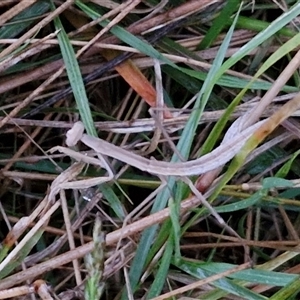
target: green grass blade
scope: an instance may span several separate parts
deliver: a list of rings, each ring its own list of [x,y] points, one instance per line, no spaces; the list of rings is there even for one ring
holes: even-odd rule
[[[91,111],[89,105],[89,100],[88,100],[78,62],[76,58],[74,50],[66,33],[59,18],[56,18],[54,21],[56,28],[60,30],[58,35],[58,39],[66,69],[70,83],[81,119],[84,125],[86,130],[89,135],[97,136],[97,133],[94,124]],[[115,211],[116,215],[120,216],[124,218],[124,213],[122,207],[118,198],[115,194],[113,190],[106,184],[102,184],[101,188],[103,192],[108,198],[112,205],[113,210]]]
[[[270,296],[269,300],[282,300],[297,299],[293,297],[298,293],[299,293],[300,287],[300,278],[298,275],[292,282],[285,287],[280,290],[271,297]]]
[[[202,87],[194,106],[194,109],[183,131],[177,147],[183,157],[187,157],[188,153],[189,153],[194,134],[199,122],[203,110],[208,100],[214,84],[214,79],[215,75],[223,61],[227,49],[233,32],[234,24],[233,24],[226,37],[221,47]],[[130,270],[130,282],[132,286],[133,292],[136,288],[144,266],[145,261],[157,229],[157,225],[147,229],[143,234]],[[165,207],[167,200],[170,196],[170,192],[175,186],[175,178],[170,178],[168,182],[168,188],[158,195],[151,211],[153,213],[162,209]],[[177,155],[172,157],[172,162],[178,161]],[[183,199],[177,195],[176,195],[176,199]],[[176,191],[180,188],[177,186]]]
[[[31,238],[22,248],[21,250],[11,262],[6,265],[0,273],[0,279],[4,278],[5,277],[11,273],[16,268],[21,266],[21,265],[24,260],[32,250],[34,246],[38,243],[44,232],[44,230],[43,229],[39,229]]]
[[[211,284],[220,289],[227,292],[249,300],[264,300],[267,298],[260,295],[226,278],[223,278],[212,282]],[[186,261],[182,259],[180,262],[175,263],[176,266],[187,273],[199,279],[204,279],[210,276],[214,275],[218,273],[213,270],[208,270],[205,268],[206,264],[201,262],[192,262]]]
[[[120,201],[119,199],[112,189],[108,184],[102,184],[100,187],[100,189],[112,210],[114,211],[116,215],[120,220],[124,220],[126,216],[124,210],[123,206]]]
[[[257,269],[248,269],[244,270],[228,275],[229,278],[241,280],[245,281],[249,283],[254,283],[270,285],[279,286],[284,286],[291,283],[294,279],[299,276],[295,274],[289,274],[281,272],[270,271],[266,270]],[[205,263],[200,267],[204,269],[215,274],[227,271],[238,266],[234,265],[225,263]]]
[[[300,154],[300,150],[297,150],[288,161],[276,172],[275,177],[278,177],[285,178],[290,170],[291,170],[292,166],[292,165],[295,160],[299,155]]]
[[[240,3],[240,1],[238,0],[232,0],[226,2],[225,6],[221,11],[218,17],[215,18],[212,25],[209,29],[205,36],[197,47],[196,49],[199,50],[205,49],[209,47],[215,40],[221,32],[224,27],[227,26],[228,23],[231,24],[231,20],[230,19],[232,14],[237,10]]]
[[[269,25],[270,27],[270,23],[265,21],[255,19],[243,16],[240,16],[237,22],[237,28],[248,29],[254,31],[261,32],[267,28]],[[296,32],[291,29],[283,27],[283,28],[278,30],[278,34],[280,34],[288,37],[292,37],[298,32]]]
[[[151,299],[160,295],[161,291],[163,288],[166,282],[166,278],[168,274],[173,252],[174,244],[171,237],[170,237],[168,241],[162,258],[160,261],[159,269],[155,275],[155,278],[153,282],[147,295],[146,299]]]
[[[2,25],[0,28],[0,38],[3,39],[8,38],[12,38],[18,36],[21,32],[25,30],[33,23],[34,23],[34,18],[39,17],[50,9],[50,6],[49,1],[44,0],[40,0],[35,3],[26,9],[22,11],[16,16],[9,21],[13,24]]]
[[[79,113],[86,130],[89,135],[97,136],[96,130],[94,124],[91,112],[89,105],[89,101],[86,94],[85,88],[82,77],[78,62],[73,48],[67,35],[59,18],[58,17],[54,19],[55,28],[60,31],[57,36],[62,55],[65,65],[69,81],[72,89]],[[52,9],[56,8],[55,7],[52,1]]]

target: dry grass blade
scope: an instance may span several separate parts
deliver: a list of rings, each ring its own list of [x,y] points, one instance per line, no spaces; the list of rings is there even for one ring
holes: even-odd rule
[[[37,0],[28,0],[26,1],[22,1],[16,5],[12,7],[12,8],[1,15],[1,17],[0,26],[4,24],[9,20],[15,16],[17,15],[28,7],[29,7]]]
[[[94,247],[93,241],[83,245],[73,250],[66,252],[47,261],[39,264],[26,270],[0,281],[0,289],[6,289],[25,280],[38,276],[46,272],[54,269],[71,261],[76,259],[81,258],[85,255],[91,252]],[[150,226],[162,222],[167,219],[170,215],[170,209],[166,209],[158,213],[145,217],[141,220],[128,225],[123,228],[107,234],[106,239],[106,245],[108,246],[113,245],[121,239],[123,239],[141,231]],[[200,204],[200,201],[194,197],[183,202],[181,206],[183,212],[184,212]]]

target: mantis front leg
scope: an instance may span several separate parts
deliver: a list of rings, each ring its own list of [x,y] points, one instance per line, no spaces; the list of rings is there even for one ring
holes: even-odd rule
[[[65,147],[57,146],[50,149],[49,152],[52,153],[58,151],[80,162],[84,162],[84,163],[96,165],[106,169],[108,173],[108,176],[102,177],[97,177],[78,181],[66,182],[62,183],[60,186],[61,189],[86,189],[91,187],[102,183],[107,182],[113,179],[114,175],[110,167],[103,157],[99,153],[97,158],[91,157],[81,153]]]

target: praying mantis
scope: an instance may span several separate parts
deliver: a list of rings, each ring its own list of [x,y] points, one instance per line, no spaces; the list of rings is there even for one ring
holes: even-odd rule
[[[186,176],[199,175],[220,167],[233,158],[235,154],[239,151],[245,142],[257,128],[261,125],[263,121],[256,123],[233,137],[230,141],[223,144],[211,152],[197,159],[185,162],[180,162],[174,163],[149,159],[143,157],[96,137],[91,136],[83,133],[84,129],[83,123],[79,121],[75,123],[73,127],[68,131],[66,142],[68,146],[73,146],[80,141],[90,148],[94,150],[98,157],[91,157],[75,151],[67,147],[57,146],[50,149],[50,153],[57,151],[65,154],[79,161],[103,167],[107,170],[109,176],[89,179],[82,181],[70,182],[64,183],[64,188],[76,188],[78,189],[87,188],[113,179],[113,172],[105,160],[101,155],[106,155],[124,162],[143,171],[159,176],[177,176],[182,177]]]

